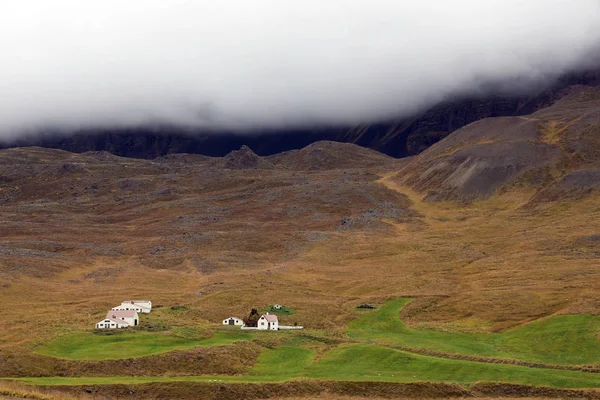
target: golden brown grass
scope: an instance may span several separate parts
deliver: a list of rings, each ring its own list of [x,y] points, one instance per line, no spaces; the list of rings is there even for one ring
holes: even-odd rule
[[[578,202],[543,204],[533,210],[521,208],[531,197],[531,192],[512,192],[469,204],[422,202],[419,195],[384,178],[381,185],[404,194],[412,201],[412,208],[422,216],[405,222],[390,221],[388,230],[370,232],[356,231],[330,232],[327,238],[302,249],[292,260],[266,252],[262,267],[217,270],[209,274],[182,267],[175,269],[146,268],[140,261],[126,257],[89,261],[82,259],[82,264],[50,277],[39,278],[26,276],[9,279],[3,288],[0,308],[4,345],[35,345],[58,335],[90,327],[105,314],[106,310],[127,297],[150,297],[156,305],[184,304],[190,308],[182,320],[176,315],[163,314],[164,322],[170,325],[214,323],[229,315],[244,316],[250,308],[280,303],[292,306],[298,313],[282,319],[288,323],[296,322],[315,328],[335,330],[355,316],[354,306],[363,301],[379,302],[397,296],[434,296],[437,300],[411,318],[413,322],[448,329],[503,329],[541,316],[564,312],[597,312],[599,303],[596,289],[600,280],[598,259],[590,245],[579,239],[597,233],[594,220],[600,218],[600,199],[594,196]],[[105,268],[115,270],[108,279],[85,279],[86,275]],[[202,249],[208,257],[219,254],[219,247],[213,249]]]
[[[80,394],[70,394],[56,390],[35,388],[35,387],[22,385],[15,382],[4,381],[0,381],[0,399],[22,399],[45,400],[89,400],[93,399],[97,400],[108,399],[104,397],[90,396]]]

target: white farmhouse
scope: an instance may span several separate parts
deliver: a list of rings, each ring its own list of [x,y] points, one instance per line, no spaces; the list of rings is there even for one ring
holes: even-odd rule
[[[277,315],[267,313],[262,315],[261,316],[258,321],[257,328],[259,330],[278,330],[278,319]]]
[[[110,317],[107,317],[107,318],[95,324],[96,329],[111,329],[126,328],[130,326],[127,322]]]
[[[150,313],[152,309],[152,302],[149,300],[126,300],[128,301],[123,301],[119,307],[126,307],[124,308],[118,308],[121,309],[127,309],[128,306],[130,308],[128,309],[133,309],[133,305],[134,306],[142,310],[141,312],[144,313]]]
[[[241,326],[244,324],[242,320],[238,318],[234,317],[230,317],[224,320],[223,321],[223,325],[237,326]]]
[[[107,314],[106,319],[113,319],[118,321],[122,321],[126,322],[130,326],[136,326],[139,324],[139,320],[138,313],[134,310],[110,310]]]

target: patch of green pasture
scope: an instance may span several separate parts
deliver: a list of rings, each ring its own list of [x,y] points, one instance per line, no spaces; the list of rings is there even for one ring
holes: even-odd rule
[[[278,348],[264,350],[258,358],[252,370],[252,375],[258,376],[283,378],[284,377],[299,377],[304,374],[304,369],[311,363],[315,356],[315,350],[298,347],[276,347]]]
[[[306,377],[310,378],[361,381],[412,382],[446,382],[467,385],[478,381],[510,383],[565,388],[600,388],[600,374],[571,371],[523,367],[503,364],[496,364],[439,358],[417,355],[373,344],[360,344],[339,346],[328,352],[319,361],[306,368]]]
[[[377,341],[381,343],[400,345],[456,353],[501,358],[511,358],[528,361],[558,364],[593,364],[600,363],[600,341],[596,336],[600,326],[600,317],[588,315],[566,315],[547,317],[501,333],[475,333],[447,332],[431,330],[420,330],[409,328],[400,320],[399,310],[412,300],[403,298],[389,301],[381,307],[350,322],[348,335],[353,338]]]
[[[119,359],[139,357],[162,353],[174,350],[186,349],[198,346],[220,346],[229,344],[242,340],[249,340],[253,337],[251,333],[239,331],[228,331],[226,332],[218,332],[207,338],[195,340],[188,339],[166,333],[142,332],[122,332],[112,335],[96,335],[92,333],[78,333],[62,336],[36,350],[37,353],[49,356],[77,360],[100,360]]]

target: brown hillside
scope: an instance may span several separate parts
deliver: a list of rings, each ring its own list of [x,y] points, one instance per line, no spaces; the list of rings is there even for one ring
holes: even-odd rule
[[[97,368],[95,363],[50,359],[34,353],[42,343],[64,334],[88,330],[113,306],[125,298],[151,298],[166,325],[210,326],[230,315],[246,316],[249,310],[277,303],[290,306],[297,313],[280,317],[284,324],[300,323],[310,329],[324,329],[330,337],[344,336],[346,323],[357,316],[356,305],[363,303],[380,304],[388,298],[406,296],[417,298],[404,312],[403,318],[414,326],[457,331],[503,330],[537,318],[560,313],[600,313],[599,241],[600,195],[593,190],[580,197],[555,194],[527,208],[535,194],[557,187],[567,191],[596,180],[594,92],[579,88],[564,102],[529,118],[492,119],[468,127],[422,155],[402,163],[352,146],[327,143],[264,160],[272,167],[263,168],[248,150],[217,159],[176,154],[153,161],[115,157],[103,153],[79,154],[36,148],[0,150],[0,357],[10,357],[10,372],[52,374],[57,367],[66,375]],[[443,181],[419,179],[418,171],[448,163],[462,151],[487,167],[474,170],[473,177],[500,177],[487,189],[486,200],[470,202],[423,202],[423,192],[450,185],[448,179],[462,165],[445,167]],[[206,368],[219,364],[219,354],[243,369],[246,364],[238,362],[242,348],[228,346],[211,353],[183,351],[133,363],[98,363],[107,375],[112,369],[123,375],[145,374],[152,370],[186,373],[184,365]],[[458,198],[473,181],[470,177],[462,186],[447,186],[446,198]],[[571,125],[551,125],[551,121],[567,121],[570,114],[582,117]],[[182,320],[170,309],[177,304],[187,307]],[[520,165],[514,171],[504,165]]]

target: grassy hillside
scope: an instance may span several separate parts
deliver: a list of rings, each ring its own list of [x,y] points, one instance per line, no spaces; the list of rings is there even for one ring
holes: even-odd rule
[[[329,352],[318,362],[308,368],[308,376],[323,379],[332,379],[407,382],[425,381],[430,382],[451,382],[465,384],[469,384],[480,381],[505,382],[543,386],[583,388],[600,387],[600,374],[569,371],[552,370],[444,359],[417,355],[396,350],[376,345],[350,345],[337,348]]]
[[[387,302],[379,310],[372,311],[349,324],[349,335],[355,338],[373,340],[385,343],[457,353],[494,357],[507,358],[557,364],[600,364],[600,341],[597,336],[600,329],[600,317],[587,315],[562,315],[545,318],[499,333],[489,333],[483,334],[411,329],[400,320],[400,309],[408,303],[410,299],[400,299]]]

